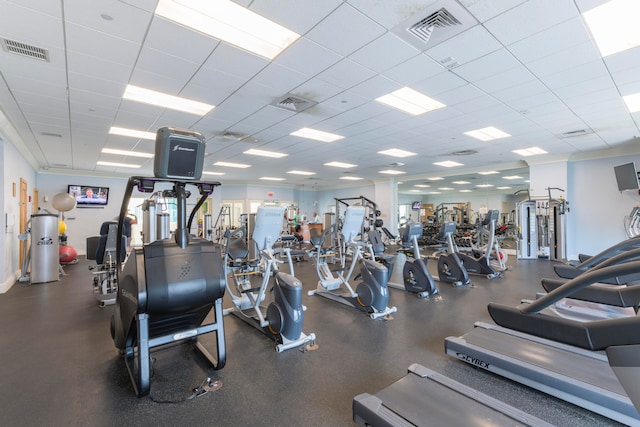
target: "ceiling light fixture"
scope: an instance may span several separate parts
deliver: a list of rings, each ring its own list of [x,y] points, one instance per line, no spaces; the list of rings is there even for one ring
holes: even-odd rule
[[[291,133],[290,135],[297,136],[309,139],[325,142],[333,142],[344,138],[344,136],[339,135],[331,133],[304,127],[296,131]]]
[[[628,96],[623,96],[623,99],[630,113],[632,113],[640,111],[640,93],[634,93],[636,94],[626,95]]]
[[[203,171],[202,174],[206,175],[217,176],[221,176],[226,174],[222,172],[211,172]]]
[[[146,158],[151,158],[155,155],[151,153],[136,152],[124,150],[105,148],[104,147],[101,151],[102,153],[107,154],[123,155],[128,156]]]
[[[603,57],[627,50],[640,45],[640,33],[638,29],[637,17],[640,15],[640,3],[636,0],[612,0],[588,11],[583,13],[583,17]]]
[[[476,185],[476,187],[481,188],[486,188],[493,187],[493,185],[491,184],[480,184]]]
[[[437,189],[444,191],[448,191],[453,190],[453,188],[447,187],[441,187]]]
[[[232,167],[233,168],[247,168],[251,167],[251,165],[238,163],[220,161],[218,162],[213,163],[213,166]]]
[[[160,0],[155,10],[155,14],[207,35],[226,42],[237,47],[271,60],[277,56],[299,38],[300,35],[241,6],[231,1],[225,0],[208,1],[190,0]]]
[[[403,174],[407,173],[404,171],[402,171],[390,169],[391,170],[382,170],[378,172],[380,173],[392,175],[396,175]]]
[[[290,174],[304,175],[308,176],[317,174],[314,172],[305,171],[299,170],[292,170],[286,172]]]
[[[104,166],[120,167],[127,168],[139,168],[142,166],[133,164],[118,163],[101,161],[97,161],[97,165]]]
[[[489,141],[502,138],[510,137],[511,135],[496,128],[492,126],[480,129],[464,132],[464,134],[482,141]]]
[[[416,153],[415,153],[395,148],[394,148],[386,150],[380,151],[377,153],[380,154],[396,157],[403,158],[413,156],[418,154]]]
[[[444,167],[452,167],[463,166],[463,164],[458,162],[452,161],[444,161],[440,162],[436,162],[432,164]]]
[[[470,182],[468,181],[454,181],[451,183],[459,185],[470,184]]]
[[[286,178],[272,177],[261,177],[260,180],[278,181],[284,181],[285,179]]]
[[[405,87],[375,99],[378,102],[385,104],[413,115],[419,115],[442,108],[446,107],[446,105],[410,88]]]
[[[441,177],[432,177],[430,178],[426,178],[431,181],[437,181],[445,179]]]
[[[205,115],[215,107],[212,105],[167,94],[131,85],[128,85],[123,96],[124,99],[148,104],[201,116]]]
[[[325,166],[330,166],[344,168],[352,168],[358,166],[354,164],[340,162],[334,161],[328,163],[324,163]]]
[[[112,126],[108,133],[114,135],[124,136],[150,140],[156,140],[156,133],[136,130],[127,128],[117,127]]]
[[[244,154],[247,154],[260,156],[272,158],[280,158],[288,156],[288,154],[284,153],[255,149],[250,149],[246,151],[244,151]]]
[[[519,179],[523,179],[523,177],[521,176],[516,175],[513,175],[509,176],[505,176],[501,177],[504,179],[511,180]]]
[[[508,186],[499,186],[501,187],[496,187],[496,189],[501,190],[512,189],[512,187]]]
[[[547,151],[544,150],[538,147],[530,147],[530,148],[515,150],[511,151],[514,153],[525,157],[536,155],[547,154]]]
[[[425,184],[415,184],[414,187],[424,188],[428,188],[432,186]]]
[[[459,191],[459,192],[464,193],[469,193],[473,191],[469,189],[462,189],[460,190]]]
[[[345,180],[353,180],[353,181],[357,180],[361,180],[364,178],[352,176],[342,176],[344,177],[340,177],[340,179]]]
[[[497,174],[500,172],[496,171],[485,171],[483,172],[477,172],[481,175],[486,175]]]

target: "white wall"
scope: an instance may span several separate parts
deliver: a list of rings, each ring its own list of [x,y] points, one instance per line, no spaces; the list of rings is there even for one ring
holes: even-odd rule
[[[20,182],[20,177],[27,181],[27,194],[31,196],[36,185],[36,172],[15,148],[12,144],[5,142],[0,137],[0,162],[3,166],[3,185],[0,194],[0,203],[3,207],[3,226],[2,241],[0,247],[0,293],[6,292],[14,283],[20,275],[18,234],[25,230],[19,230],[20,210],[19,202]],[[27,202],[27,220],[32,212],[32,202]],[[15,197],[13,193],[14,183],[16,190]]]
[[[640,154],[621,157],[609,158],[570,163],[569,168],[569,193],[570,210],[568,217],[568,230],[567,251],[570,258],[574,258],[579,253],[594,254],[618,242],[627,238],[623,225],[623,220],[633,207],[640,204],[640,196],[638,192],[628,191],[620,193],[617,188],[613,167],[619,165],[633,161],[640,167]]]

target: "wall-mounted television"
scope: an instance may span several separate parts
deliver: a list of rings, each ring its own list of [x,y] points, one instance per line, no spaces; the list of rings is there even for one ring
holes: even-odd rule
[[[420,210],[422,207],[422,202],[420,201],[415,201],[413,202],[412,203],[412,210]]]
[[[72,195],[76,200],[77,207],[98,206],[104,206],[108,204],[109,189],[108,187],[96,186],[72,185],[68,185],[68,193]]]
[[[634,162],[630,162],[625,164],[614,167],[614,170],[618,188],[619,191],[632,190],[639,190],[640,188],[637,171]]]

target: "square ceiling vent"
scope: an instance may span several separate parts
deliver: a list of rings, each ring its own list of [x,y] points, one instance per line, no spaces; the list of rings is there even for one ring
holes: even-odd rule
[[[317,102],[298,96],[288,93],[287,94],[274,100],[270,105],[290,111],[298,113],[308,109],[318,104]]]
[[[439,0],[434,3],[425,9],[405,20],[391,30],[396,35],[421,51],[431,48],[478,24],[477,20],[464,8],[458,4],[456,0]]]
[[[49,53],[47,49],[42,48],[17,41],[9,39],[4,38],[0,38],[0,44],[5,51],[11,53],[44,61],[49,62]]]

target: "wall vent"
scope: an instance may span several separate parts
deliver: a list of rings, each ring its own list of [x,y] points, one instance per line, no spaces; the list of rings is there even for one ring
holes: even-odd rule
[[[49,62],[49,55],[48,50],[38,47],[24,43],[9,39],[0,38],[0,43],[3,49],[7,52],[16,54],[44,61]]]
[[[428,7],[406,19],[391,30],[396,35],[421,51],[432,47],[478,24],[476,19],[463,7],[455,0],[438,0]]]
[[[285,95],[274,100],[270,105],[290,111],[298,113],[317,105],[317,102],[288,93]]]

